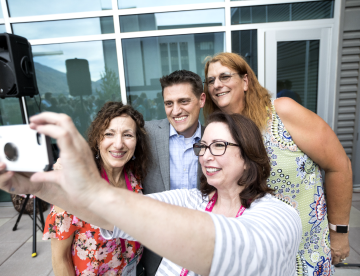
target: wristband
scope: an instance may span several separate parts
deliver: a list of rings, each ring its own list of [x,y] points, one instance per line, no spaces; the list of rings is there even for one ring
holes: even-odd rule
[[[348,233],[349,231],[349,225],[336,225],[329,223],[329,228],[334,231],[338,233]]]

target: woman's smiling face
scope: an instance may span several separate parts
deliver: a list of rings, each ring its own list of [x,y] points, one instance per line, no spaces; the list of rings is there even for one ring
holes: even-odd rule
[[[205,152],[204,155],[199,157],[199,161],[202,167],[202,171],[207,178],[207,183],[218,189],[224,187],[230,188],[233,184],[237,186],[237,182],[243,174],[245,167],[245,162],[242,157],[240,152],[240,148],[236,146],[227,146],[226,152],[220,156],[213,156],[208,148]],[[202,143],[209,146],[211,143],[219,141],[228,142],[237,144],[231,135],[229,128],[225,123],[217,122],[213,122],[208,125],[205,130],[201,142]]]
[[[227,113],[241,113],[244,105],[245,97],[245,92],[248,88],[248,82],[247,75],[245,75],[241,78],[236,71],[225,66],[223,66],[220,62],[210,63],[208,71],[207,80],[214,79],[214,83],[208,89],[209,94],[213,102],[223,111]],[[229,81],[223,84],[218,77],[224,74],[231,74],[231,77]]]
[[[100,155],[105,168],[123,168],[126,163],[131,159],[134,153],[136,146],[136,124],[134,120],[130,117],[126,115],[121,115],[123,116],[116,117],[111,120],[109,125],[103,134],[103,137],[99,145]]]

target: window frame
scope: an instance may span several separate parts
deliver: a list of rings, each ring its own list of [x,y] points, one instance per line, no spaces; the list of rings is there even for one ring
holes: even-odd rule
[[[115,40],[116,46],[119,77],[121,98],[124,103],[127,103],[127,95],[125,79],[125,73],[122,44],[123,39],[131,38],[180,35],[207,33],[224,32],[225,38],[225,43],[224,50],[231,53],[231,32],[236,31],[258,29],[258,40],[258,78],[261,84],[265,84],[265,32],[269,30],[276,30],[306,28],[310,28],[315,25],[317,27],[330,28],[331,35],[330,44],[330,51],[332,56],[336,56],[338,49],[338,40],[341,0],[335,0],[334,5],[334,17],[329,19],[323,19],[296,21],[278,22],[231,25],[231,8],[236,7],[255,6],[277,4],[309,2],[317,1],[319,0],[274,0],[270,1],[266,0],[235,1],[225,0],[223,2],[207,3],[205,9],[203,3],[199,4],[192,4],[126,9],[118,9],[118,5],[117,0],[112,0],[112,9],[108,10],[45,15],[37,16],[15,17],[10,17],[6,0],[0,0],[4,18],[0,18],[0,24],[5,24],[6,32],[13,33],[11,25],[15,23],[24,23],[61,20],[91,18],[109,16],[113,16],[114,26],[115,33],[111,34],[107,34],[40,39],[29,40],[31,45],[44,45],[105,40]],[[145,31],[121,33],[119,16],[124,15],[133,15],[153,13],[214,9],[221,8],[225,9],[225,26],[204,27],[177,29]],[[329,87],[332,87],[328,94],[331,98],[335,93],[336,59],[331,62],[332,67]],[[333,117],[335,113],[335,105],[329,107],[328,117],[330,126],[333,127]]]

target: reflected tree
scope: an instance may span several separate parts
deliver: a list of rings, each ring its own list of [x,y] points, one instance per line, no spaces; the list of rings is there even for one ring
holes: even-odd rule
[[[101,77],[100,90],[96,89],[96,93],[97,93],[99,99],[105,101],[103,102],[110,101],[121,101],[120,87],[119,83],[119,79],[117,75],[114,71],[109,68],[105,67],[105,71],[101,73]]]

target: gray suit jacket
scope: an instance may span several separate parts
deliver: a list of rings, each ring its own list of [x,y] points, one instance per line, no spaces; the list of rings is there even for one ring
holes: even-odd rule
[[[145,124],[145,128],[149,136],[151,155],[152,153],[152,159],[149,165],[148,173],[143,183],[143,190],[144,194],[156,193],[170,190],[170,168],[169,145],[170,123],[166,118],[162,120],[152,121],[147,121]],[[146,275],[151,276],[155,274],[160,264],[162,257],[161,257],[145,247],[141,261],[146,271]],[[201,172],[201,167],[198,163],[198,176],[197,183],[199,188]],[[201,136],[204,131],[204,126],[201,126]]]

